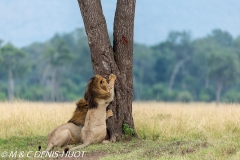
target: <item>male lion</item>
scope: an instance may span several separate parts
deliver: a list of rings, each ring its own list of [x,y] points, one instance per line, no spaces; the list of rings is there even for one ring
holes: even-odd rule
[[[88,109],[88,105],[86,100],[84,99],[80,99],[76,104],[77,106],[73,114],[73,116],[69,122],[61,125],[49,132],[47,138],[47,142],[48,146],[46,150],[46,151],[50,151],[52,148],[56,146],[61,147],[65,146],[68,144],[76,144],[81,142],[81,130],[84,124],[85,119]]]
[[[112,73],[109,77],[109,85],[106,80],[106,79],[100,76],[101,75],[96,75],[92,77],[87,87],[87,91],[85,95],[85,98],[88,102],[88,111],[86,116],[84,125],[81,131],[82,141],[83,139],[83,144],[79,146],[73,148],[70,150],[74,150],[79,149],[85,147],[90,144],[102,142],[105,138],[107,132],[106,131],[106,109],[110,102],[113,100],[114,96],[114,85],[116,78],[115,74],[114,76]],[[103,83],[105,87],[103,89]]]
[[[47,142],[48,146],[46,150],[47,151],[51,150],[52,148],[56,146],[61,147],[65,146],[69,144],[76,144],[82,142],[83,142],[81,134],[81,130],[84,125],[86,115],[89,107],[88,102],[84,99],[80,99],[76,104],[77,106],[74,112],[72,117],[68,122],[68,123],[63,124],[49,132],[49,133],[47,137]],[[109,84],[105,81],[107,80],[103,78],[100,82],[100,86],[96,85],[97,88],[101,88],[109,93],[109,89],[107,90]],[[95,93],[90,89],[89,91],[89,87],[92,80],[91,78],[90,81],[86,89],[85,96],[85,97],[94,96]],[[111,110],[106,111],[105,109],[106,115],[106,119],[112,116],[113,114]],[[102,91],[101,89],[99,93],[103,92]]]

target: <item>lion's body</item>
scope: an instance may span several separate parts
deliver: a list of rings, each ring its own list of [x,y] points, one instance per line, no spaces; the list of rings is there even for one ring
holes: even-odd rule
[[[106,135],[106,119],[114,114],[109,109],[106,113],[106,108],[113,99],[114,93],[114,82],[116,78],[113,74],[110,77],[110,83],[108,84],[106,80],[102,77],[96,74],[89,82],[85,94],[85,99],[80,99],[76,104],[77,106],[75,110],[71,119],[66,123],[61,125],[54,129],[48,134],[47,139],[48,146],[46,150],[48,151],[52,149],[52,148],[56,146],[61,147],[71,144],[75,144],[83,142],[83,146],[84,145],[92,143],[97,143],[103,141]]]
[[[76,104],[77,106],[74,112],[72,117],[68,122],[68,123],[63,124],[54,129],[50,132],[49,133],[47,137],[47,142],[48,146],[46,150],[48,151],[52,149],[52,148],[56,146],[61,147],[71,144],[76,144],[82,142],[81,135],[81,130],[84,124],[86,115],[88,110],[88,105],[86,100],[84,99],[80,99]]]
[[[109,84],[107,83],[105,79],[98,75],[94,76],[90,81],[88,85],[88,91],[85,95],[85,99],[87,100],[89,105],[89,109],[86,116],[84,125],[81,131],[82,138],[83,142],[83,144],[74,148],[70,149],[73,150],[81,148],[82,148],[90,144],[102,142],[105,138],[106,134],[106,119],[108,116],[106,113],[106,109],[110,102],[113,100],[114,96],[114,84],[116,77],[115,75],[111,74],[109,77]],[[105,88],[104,89],[101,85],[104,83]],[[94,106],[90,106],[91,103]],[[111,109],[110,112],[112,112]]]
[[[83,142],[96,143],[100,142],[105,139],[106,133],[106,108],[100,109],[100,107],[96,108],[98,109],[93,109],[88,111],[86,118],[84,127],[82,128],[81,132],[83,140]]]
[[[46,151],[49,151],[56,146],[61,147],[63,147],[67,145],[80,143],[82,141],[81,136],[81,132],[82,126],[78,126],[72,123],[66,123],[59,126],[50,132],[47,137],[47,143],[48,145]]]

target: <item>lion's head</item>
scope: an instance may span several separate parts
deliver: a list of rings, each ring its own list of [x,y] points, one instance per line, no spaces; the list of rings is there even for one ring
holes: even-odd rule
[[[88,103],[88,108],[90,109],[97,108],[98,104],[98,102],[96,102],[100,99],[106,99],[110,97],[111,96],[109,92],[109,84],[108,84],[106,79],[99,75],[95,75],[90,79],[88,84],[86,90],[84,97],[87,101]]]

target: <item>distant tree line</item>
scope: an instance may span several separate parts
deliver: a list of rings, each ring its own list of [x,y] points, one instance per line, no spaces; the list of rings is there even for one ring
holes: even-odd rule
[[[176,31],[170,32],[165,41],[153,46],[149,46],[138,44],[134,44],[134,63],[133,67],[134,89],[134,99],[140,101],[152,100],[161,101],[179,101],[184,102],[197,101],[212,102],[210,101],[223,102],[240,102],[240,36],[235,38],[229,33],[216,28],[208,35],[202,38],[192,39],[191,34],[185,31],[181,32]],[[33,101],[74,101],[83,96],[87,82],[93,74],[89,48],[87,38],[83,29],[76,29],[75,31],[65,34],[57,34],[49,40],[43,43],[34,43],[28,46],[21,48],[17,48],[13,44],[0,42],[0,100],[6,100],[21,99]]]

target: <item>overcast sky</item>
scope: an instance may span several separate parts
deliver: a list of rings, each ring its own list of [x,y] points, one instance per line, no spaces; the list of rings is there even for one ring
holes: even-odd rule
[[[135,23],[135,42],[151,45],[158,43],[166,38],[169,32],[173,30],[182,31],[184,30],[192,32],[193,37],[202,37],[210,33],[212,29],[219,28],[230,32],[234,36],[240,35],[240,0],[180,0],[137,0]],[[0,38],[6,42],[11,42],[15,45],[20,47],[31,44],[33,42],[42,42],[50,38],[57,33],[65,33],[70,32],[79,27],[84,27],[78,5],[77,0],[0,0]],[[109,31],[112,31],[113,25],[113,20],[116,4],[116,0],[102,0],[103,9],[106,17]]]

